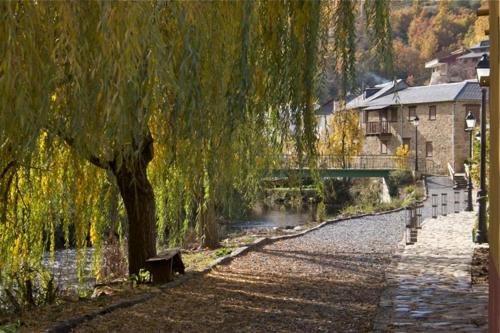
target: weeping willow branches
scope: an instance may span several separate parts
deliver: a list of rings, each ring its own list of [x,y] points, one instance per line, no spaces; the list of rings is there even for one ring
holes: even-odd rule
[[[332,54],[334,62],[335,70],[341,81],[341,89],[340,94],[341,98],[354,87],[356,71],[356,37],[357,27],[360,23],[358,17],[360,10],[365,14],[365,27],[372,42],[381,65],[380,67],[391,74],[393,61],[389,5],[389,1],[379,0],[366,0],[362,1],[350,0],[336,0],[329,3],[329,13],[332,24],[330,32],[330,41],[332,45]]]
[[[389,7],[386,0],[367,0],[365,7],[365,11],[367,22],[367,28],[374,43],[378,58],[381,63],[381,68],[392,74],[393,72],[393,61],[392,42]]]
[[[243,1],[232,2],[177,1],[139,2],[1,2],[0,10],[0,205],[3,228],[13,228],[6,234],[15,235],[20,210],[29,212],[23,232],[45,234],[45,241],[37,238],[38,253],[42,253],[58,224],[74,223],[80,239],[92,238],[97,245],[99,235],[90,238],[91,230],[104,230],[111,200],[106,199],[111,188],[119,187],[129,224],[129,262],[135,272],[147,257],[155,254],[156,227],[170,240],[179,241],[188,224],[201,222],[200,235],[207,238],[218,218],[232,214],[234,197],[251,200],[261,176],[281,151],[284,138],[293,137],[297,154],[311,160],[315,154],[316,140],[314,110],[321,62],[330,39],[337,65],[345,87],[352,82],[355,58],[354,16],[357,4],[353,1]],[[367,1],[365,7],[381,54],[387,54],[388,37],[390,33],[386,1]],[[13,239],[2,243],[0,263],[13,253]],[[41,191],[45,196],[34,195],[46,186],[44,179],[51,182],[53,191]],[[49,171],[33,170],[35,163],[44,164]],[[71,187],[74,197],[61,195]]]

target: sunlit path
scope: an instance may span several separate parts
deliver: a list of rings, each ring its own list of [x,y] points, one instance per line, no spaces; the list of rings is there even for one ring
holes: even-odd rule
[[[332,224],[299,238],[276,242],[237,259],[228,266],[223,266],[206,276],[191,280],[179,287],[166,292],[145,303],[111,313],[79,327],[78,332],[255,332],[369,332],[376,312],[379,298],[384,288],[384,270],[403,235],[404,225],[404,211],[390,214],[356,219]]]

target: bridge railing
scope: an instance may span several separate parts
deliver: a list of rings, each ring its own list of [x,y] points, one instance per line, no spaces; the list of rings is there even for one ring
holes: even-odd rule
[[[406,158],[392,155],[361,155],[351,156],[329,155],[321,155],[317,157],[317,163],[316,167],[322,169],[384,169],[395,170],[399,169],[408,170],[413,170],[415,166],[415,159],[410,157]],[[307,168],[307,165],[300,165],[295,155],[283,155],[281,167],[290,169]],[[431,159],[423,158],[419,158],[418,163],[419,171],[426,173],[434,173],[434,163]]]
[[[326,156],[319,156],[318,161],[318,167],[322,168],[341,169],[405,169],[410,166],[411,159],[387,155],[370,155],[348,156],[338,156],[328,155]]]

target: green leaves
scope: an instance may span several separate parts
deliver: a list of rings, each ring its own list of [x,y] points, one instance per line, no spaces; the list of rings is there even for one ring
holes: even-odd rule
[[[146,164],[144,151],[154,142],[155,154],[149,169],[159,207],[158,228],[172,230],[170,242],[181,243],[183,232],[201,219],[200,212],[207,211],[210,218],[219,220],[241,208],[241,197],[247,204],[255,198],[261,176],[293,138],[293,149],[305,164],[313,160],[316,153],[316,130],[314,113],[321,59],[328,48],[327,32],[333,27],[332,43],[336,62],[346,88],[351,84],[354,71],[354,18],[356,9],[354,1],[336,1],[331,13],[329,3],[321,1],[244,1],[73,2],[0,2],[0,173],[0,217],[6,221],[0,227],[11,238],[1,245],[0,261],[12,254],[18,259],[27,253],[27,245],[37,246],[37,260],[61,223],[69,241],[69,228],[74,226],[77,246],[84,247],[89,236],[96,247],[100,248],[102,234],[109,231],[107,210],[111,209],[111,197],[116,185],[101,168],[108,170],[126,165],[133,167],[139,159]],[[368,2],[368,7],[376,34],[386,35],[389,31],[386,7],[382,1]],[[23,235],[17,250],[13,250],[16,232]],[[12,160],[19,168],[3,173]]]

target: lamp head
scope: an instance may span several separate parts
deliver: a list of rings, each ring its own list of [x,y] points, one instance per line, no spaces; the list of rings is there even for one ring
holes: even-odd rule
[[[465,119],[466,125],[466,130],[470,131],[471,130],[475,127],[476,120],[472,112],[470,111],[469,111]]]
[[[415,116],[412,120],[412,122],[414,126],[418,126],[419,124],[419,119],[417,115],[415,115]]]
[[[488,54],[484,53],[480,61],[478,63],[476,67],[477,78],[480,85],[481,86],[489,86],[490,67],[489,58]]]

